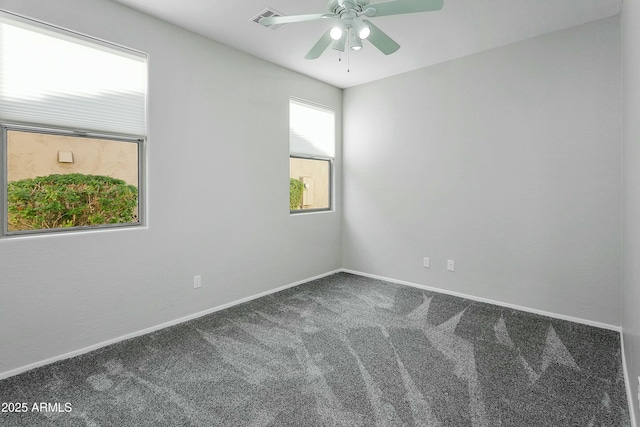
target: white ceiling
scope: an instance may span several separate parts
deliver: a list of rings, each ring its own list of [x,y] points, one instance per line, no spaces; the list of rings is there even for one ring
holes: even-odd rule
[[[290,24],[274,31],[249,20],[269,6],[285,15],[326,13],[325,0],[113,0],[266,60],[341,88],[350,87],[522,40],[546,33],[563,29],[619,14],[622,0],[444,0],[444,7],[440,11],[372,18],[371,21],[402,46],[396,53],[386,56],[365,40],[363,50],[349,53],[349,73],[346,54],[342,54],[342,62],[338,61],[338,52],[329,47],[319,59],[307,61],[304,57],[318,39],[332,25],[330,20]],[[372,0],[370,4],[382,1]]]

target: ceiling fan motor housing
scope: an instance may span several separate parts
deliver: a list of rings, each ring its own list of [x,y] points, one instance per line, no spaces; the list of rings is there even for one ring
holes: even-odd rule
[[[338,15],[341,19],[345,13],[354,12],[358,14],[363,11],[365,6],[369,5],[369,0],[329,0],[328,3],[327,8],[330,13]]]

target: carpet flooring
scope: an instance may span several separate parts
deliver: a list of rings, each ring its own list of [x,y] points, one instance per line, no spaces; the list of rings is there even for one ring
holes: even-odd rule
[[[621,360],[619,333],[349,274],[340,273],[259,299],[0,381],[0,402],[27,403],[27,412],[0,412],[0,426],[470,426],[630,426]]]

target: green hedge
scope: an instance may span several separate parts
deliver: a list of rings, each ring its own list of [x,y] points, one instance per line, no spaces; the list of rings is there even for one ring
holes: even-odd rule
[[[10,231],[73,227],[134,222],[138,200],[138,188],[121,180],[105,176],[74,174],[52,175],[8,182],[8,223]]]
[[[298,179],[290,178],[290,210],[297,210],[301,209],[302,205],[302,201],[303,195],[304,185],[302,181]]]

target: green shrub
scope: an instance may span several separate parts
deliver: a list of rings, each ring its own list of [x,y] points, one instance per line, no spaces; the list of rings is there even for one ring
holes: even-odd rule
[[[8,223],[10,231],[73,227],[134,222],[138,200],[138,188],[121,180],[105,176],[74,174],[52,175],[8,182]]]
[[[298,179],[290,178],[290,210],[296,210],[301,209],[302,205],[302,201],[304,188],[304,185],[302,181]]]

